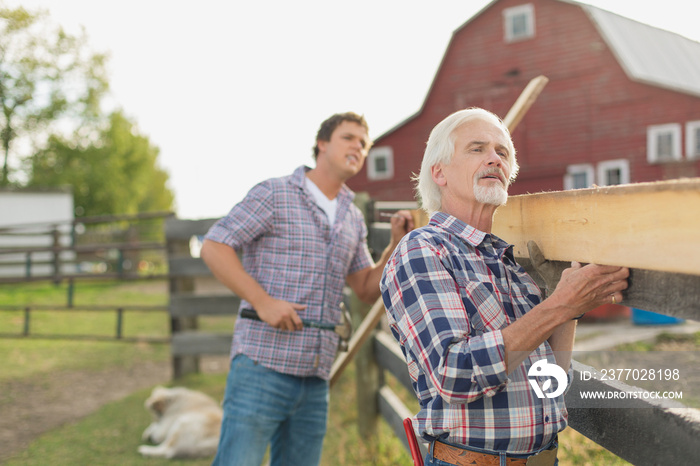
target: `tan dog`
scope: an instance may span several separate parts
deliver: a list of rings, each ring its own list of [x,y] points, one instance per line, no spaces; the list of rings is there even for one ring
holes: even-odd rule
[[[139,446],[138,451],[144,456],[169,458],[213,456],[216,452],[219,440],[222,417],[222,410],[218,403],[203,393],[180,387],[170,388],[159,386],[154,388],[152,394],[145,402],[145,407],[153,414],[154,420],[143,432],[142,439],[157,444],[156,446],[144,445]]]

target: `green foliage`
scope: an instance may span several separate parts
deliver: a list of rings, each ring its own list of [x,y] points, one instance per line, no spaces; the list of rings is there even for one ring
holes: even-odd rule
[[[73,189],[76,212],[81,216],[116,214],[132,214],[151,211],[169,211],[173,205],[174,195],[167,186],[168,174],[157,165],[159,149],[151,144],[146,136],[138,134],[135,124],[120,111],[116,111],[110,117],[108,126],[101,130],[95,140],[82,147],[77,141],[81,136],[76,132],[73,142],[56,135],[51,137],[46,148],[35,154],[31,159],[31,175],[29,186],[52,186],[71,185]]]
[[[43,131],[50,130],[62,117],[79,118],[86,121],[98,117],[100,100],[109,87],[106,77],[106,54],[92,53],[88,47],[88,40],[84,31],[78,36],[67,34],[61,27],[53,25],[45,12],[31,13],[21,7],[11,10],[0,4],[0,107],[0,138],[4,161],[0,178],[0,186],[7,186],[11,180],[10,156],[13,143],[17,138],[34,136]]]
[[[174,195],[167,186],[168,174],[157,166],[159,149],[151,144],[148,138],[139,134],[134,123],[118,110],[107,117],[101,113],[100,103],[108,88],[106,73],[107,54],[91,52],[85,31],[73,36],[51,22],[46,12],[29,12],[23,8],[10,9],[0,5],[0,141],[4,156],[0,187],[20,183],[20,177],[12,175],[20,164],[10,162],[10,157],[20,156],[14,149],[16,140],[31,141],[33,155],[24,160],[26,184],[32,187],[73,186],[77,216],[120,214],[172,210]]]

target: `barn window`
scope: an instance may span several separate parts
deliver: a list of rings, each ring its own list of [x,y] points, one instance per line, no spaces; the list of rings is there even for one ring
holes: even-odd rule
[[[393,150],[390,146],[373,147],[368,154],[367,167],[367,175],[369,180],[384,180],[393,178],[394,174],[393,154]]]
[[[700,121],[692,121],[686,123],[686,157],[689,159],[700,159]]]
[[[594,170],[593,165],[589,164],[577,164],[568,166],[566,175],[564,177],[564,189],[568,190],[573,189],[580,189],[589,187],[593,184]]]
[[[662,125],[649,126],[647,129],[647,159],[649,163],[661,163],[679,160],[682,158],[681,149],[681,128],[680,124],[666,124]]]
[[[505,42],[513,42],[528,39],[534,37],[535,33],[534,8],[533,4],[525,4],[516,7],[508,8],[503,11],[504,22]]]
[[[597,165],[597,184],[601,186],[609,186],[630,183],[630,176],[629,161],[625,159],[616,159],[602,162]]]

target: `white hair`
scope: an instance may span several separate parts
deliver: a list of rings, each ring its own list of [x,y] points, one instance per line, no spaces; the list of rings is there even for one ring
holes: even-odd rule
[[[468,108],[451,114],[435,126],[431,132],[427,143],[419,174],[413,176],[421,206],[430,216],[441,208],[441,193],[438,185],[433,181],[431,168],[439,163],[449,164],[455,151],[455,143],[454,132],[457,128],[471,120],[478,119],[494,125],[500,128],[506,136],[511,171],[509,183],[515,181],[519,168],[516,158],[516,152],[508,129],[499,117],[489,111],[479,108]]]

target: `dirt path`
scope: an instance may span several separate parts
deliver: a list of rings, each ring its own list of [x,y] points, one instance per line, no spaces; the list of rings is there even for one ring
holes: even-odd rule
[[[77,420],[92,413],[106,403],[119,400],[139,390],[152,387],[158,384],[169,384],[172,380],[172,371],[171,362],[151,362],[138,363],[131,368],[111,368],[100,371],[72,371],[56,372],[20,381],[9,381],[0,383],[0,463],[26,448],[31,442],[42,434],[69,422]],[[200,372],[205,373],[225,373],[228,368],[228,356],[211,356],[200,358]]]
[[[130,368],[111,368],[100,372],[70,371],[47,374],[27,380],[0,383],[0,462],[5,461],[15,453],[27,447],[29,443],[40,435],[71,421],[76,420],[93,412],[106,403],[118,400],[136,391],[172,380],[170,362],[148,362],[138,364]]]

